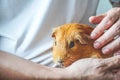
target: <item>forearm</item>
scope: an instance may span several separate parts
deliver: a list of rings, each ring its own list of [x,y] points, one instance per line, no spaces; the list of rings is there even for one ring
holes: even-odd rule
[[[65,74],[65,72],[62,72],[65,70],[57,68],[52,68],[40,65],[27,60],[21,58],[7,53],[0,51],[0,79],[33,79],[31,80],[36,79],[43,79],[41,80],[48,79],[61,79],[66,77]]]

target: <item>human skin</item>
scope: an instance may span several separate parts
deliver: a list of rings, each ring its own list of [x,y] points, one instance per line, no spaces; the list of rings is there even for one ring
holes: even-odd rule
[[[92,39],[96,39],[94,43],[94,47],[98,49],[101,48],[102,48],[102,52],[105,54],[113,52],[116,55],[120,54],[120,8],[112,8],[112,9],[105,13],[97,16],[93,16],[89,18],[89,20],[91,23],[98,24],[96,28],[92,31],[91,36]]]
[[[65,79],[66,80],[119,80],[120,78],[120,56],[115,56],[110,58],[104,59],[92,58],[82,59],[77,61],[70,66],[65,68],[54,68],[45,66],[38,64],[35,63],[21,58],[5,52],[1,51],[0,52],[0,80],[61,80]]]
[[[71,66],[68,67],[70,73],[75,73],[70,75],[72,75],[72,77],[77,76],[73,79],[76,80],[78,79],[79,80],[78,78],[81,74],[80,80],[119,80],[120,78],[120,61],[119,63],[120,57],[119,59],[120,55],[119,54],[119,56],[115,56],[110,58],[102,59],[94,58],[90,58],[79,60],[71,65]]]

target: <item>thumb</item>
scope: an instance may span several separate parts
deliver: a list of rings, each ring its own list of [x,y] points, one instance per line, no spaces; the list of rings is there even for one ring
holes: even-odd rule
[[[89,18],[89,22],[93,23],[94,24],[99,24],[103,19],[106,15],[104,14],[100,14],[102,15],[92,16]]]

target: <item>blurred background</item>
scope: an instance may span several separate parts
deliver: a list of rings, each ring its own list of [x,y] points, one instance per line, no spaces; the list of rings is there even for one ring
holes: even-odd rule
[[[98,15],[99,14],[104,13],[112,8],[112,6],[109,0],[99,0],[99,2],[96,14]]]

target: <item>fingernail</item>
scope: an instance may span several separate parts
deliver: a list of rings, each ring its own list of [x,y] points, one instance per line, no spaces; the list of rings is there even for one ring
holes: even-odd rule
[[[110,52],[110,49],[106,48],[103,48],[102,50],[103,54],[108,54],[106,53]]]
[[[96,35],[96,33],[91,33],[91,35],[90,35],[92,39],[95,39]]]
[[[99,42],[95,42],[94,44],[94,48],[98,49],[98,47],[99,49],[101,44]]]

